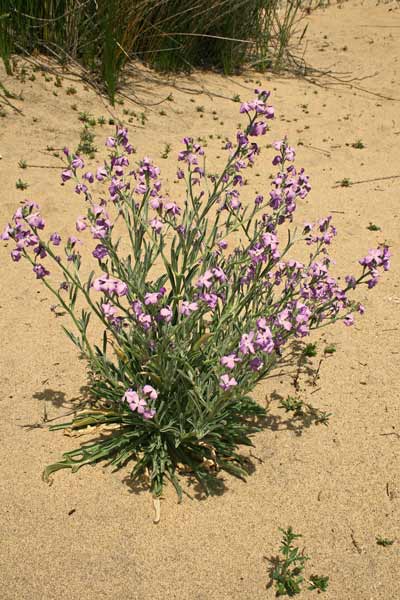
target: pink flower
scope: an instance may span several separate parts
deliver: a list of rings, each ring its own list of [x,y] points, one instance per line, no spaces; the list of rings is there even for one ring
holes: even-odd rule
[[[163,225],[163,224],[159,219],[155,218],[154,218],[150,221],[150,225],[154,232],[158,234],[161,232]]]
[[[240,359],[236,356],[237,355],[233,353],[222,357],[220,361],[221,365],[222,365],[231,370],[235,368],[237,362],[240,362]]]
[[[292,325],[290,321],[289,320],[289,311],[285,308],[278,316],[277,323],[281,326],[286,330],[289,331],[292,329]]]
[[[143,393],[148,396],[151,400],[157,400],[158,396],[158,392],[150,385],[145,385],[143,388]]]
[[[180,309],[180,313],[185,316],[190,316],[191,313],[197,310],[198,310],[198,306],[197,302],[195,302],[183,301]]]
[[[254,338],[254,332],[252,331],[248,334],[243,334],[240,341],[239,348],[243,355],[251,354],[255,354],[255,350],[253,342]]]
[[[162,320],[168,323],[170,323],[172,319],[173,314],[171,310],[168,306],[166,306],[160,310],[159,315]]]
[[[221,388],[225,391],[227,391],[231,388],[237,385],[237,382],[235,378],[229,376],[228,374],[225,374],[220,377],[220,382],[219,384]]]
[[[164,205],[164,207],[166,212],[168,213],[168,212],[174,215],[179,215],[181,211],[181,210],[177,205],[177,204],[173,202],[169,202]]]
[[[348,314],[343,320],[344,324],[347,326],[352,326],[354,323],[354,318],[352,314]]]
[[[155,416],[156,412],[155,409],[145,409],[143,413],[143,418],[147,420],[151,419]]]
[[[160,298],[160,296],[159,292],[150,292],[145,294],[144,304],[147,305],[152,305],[157,304]]]
[[[97,291],[101,291],[110,294],[115,293],[119,296],[123,296],[128,293],[128,289],[127,285],[123,282],[119,280],[110,278],[108,275],[106,275],[99,278],[95,279],[93,283],[93,288]]]
[[[99,181],[103,181],[107,176],[108,175],[106,169],[102,167],[98,167],[96,173],[96,179]]]
[[[76,221],[76,229],[78,232],[83,231],[87,228],[86,217],[80,216],[79,216]]]
[[[212,271],[208,270],[205,273],[198,278],[196,285],[198,288],[205,287],[208,289],[212,286],[212,282],[209,280],[213,278],[213,274]]]
[[[34,213],[30,215],[26,218],[26,219],[30,226],[33,227],[40,229],[44,229],[45,223],[43,219],[40,215],[39,213]]]
[[[108,318],[111,318],[116,315],[117,311],[117,308],[110,303],[103,303],[101,306],[103,314]]]

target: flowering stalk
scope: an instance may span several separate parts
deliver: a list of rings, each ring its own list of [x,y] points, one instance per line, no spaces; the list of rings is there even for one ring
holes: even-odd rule
[[[271,163],[278,169],[267,195],[256,195],[252,204],[242,199],[245,171],[252,168],[260,151],[257,138],[267,133],[274,111],[268,103],[269,92],[256,90],[256,99],[241,105],[240,111],[248,117],[248,127],[236,133],[236,143],[226,142],[227,162],[220,175],[207,175],[203,148],[191,138],[184,138],[176,177],[185,187],[184,202],[175,201],[163,189],[159,169],[147,156],[136,165],[131,163],[133,151],[126,129],[117,126],[116,135],[106,140],[110,158],[93,173],[87,170],[81,157],[64,150],[68,165],[62,173],[62,183],[75,181],[75,192],[84,199],[85,209],[76,219],[76,229],[82,240],[72,235],[64,245],[65,259],[57,253],[62,241],[57,233],[44,237],[45,223],[35,202],[27,201],[18,209],[0,237],[16,242],[10,256],[16,262],[23,258],[29,261],[35,274],[54,295],[71,318],[76,331],[64,330],[88,360],[91,391],[98,405],[79,414],[71,422],[52,427],[77,429],[92,425],[114,426],[111,435],[63,455],[63,459],[45,470],[45,479],[60,468],[79,469],[82,465],[106,459],[117,468],[134,459],[133,478],[149,472],[151,492],[160,496],[167,477],[182,495],[177,473],[180,464],[190,469],[207,491],[217,483],[216,474],[221,468],[243,478],[247,467],[237,449],[240,444],[251,444],[251,435],[260,428],[256,420],[266,412],[249,397],[252,389],[278,366],[292,339],[307,337],[311,331],[340,320],[349,327],[354,321],[353,312],[363,313],[365,308],[349,297],[359,285],[376,286],[381,271],[389,268],[390,249],[382,245],[360,260],[361,274],[346,276],[344,288],[329,273],[331,262],[328,249],[337,233],[330,216],[296,230],[290,228],[296,207],[310,192],[309,177],[294,165],[295,151],[285,138],[273,144],[276,153]],[[96,265],[86,280],[81,277],[82,246],[89,248]],[[290,258],[297,243],[310,247],[309,259],[303,263]],[[105,188],[98,201],[92,189],[95,182]],[[289,225],[287,243],[280,242],[279,231]],[[91,323],[95,317],[103,332],[101,337]],[[79,302],[86,306],[78,311]],[[125,234],[117,234],[124,226]]]

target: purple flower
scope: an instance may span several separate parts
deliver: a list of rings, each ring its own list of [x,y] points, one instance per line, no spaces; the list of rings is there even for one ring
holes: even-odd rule
[[[104,276],[96,279],[93,283],[93,288],[97,291],[102,291],[108,294],[116,293],[119,296],[123,296],[128,293],[128,289],[127,285],[123,282],[119,280],[110,278],[107,274]]]
[[[250,354],[255,354],[255,348],[253,342],[255,333],[252,330],[251,332],[247,334],[243,334],[240,341],[239,346],[241,353],[245,355]]]
[[[75,156],[71,163],[71,167],[74,169],[78,169],[84,168],[84,162],[80,156]]]
[[[30,226],[39,229],[44,229],[45,225],[45,223],[43,219],[40,215],[39,213],[34,213],[30,215],[26,217],[26,219]]]
[[[217,246],[221,249],[226,249],[228,246],[228,242],[227,244],[226,240],[220,240],[217,244]]]
[[[152,324],[152,320],[150,315],[147,315],[143,313],[138,315],[137,314],[137,319],[142,328],[146,331],[150,329]]]
[[[292,324],[289,319],[290,315],[288,309],[284,309],[278,316],[277,320],[278,324],[284,328],[285,330],[290,331],[292,328]]]
[[[223,270],[219,267],[216,267],[212,269],[212,273],[217,280],[221,283],[223,283],[227,281],[227,278]]]
[[[170,323],[172,319],[173,315],[172,311],[169,306],[166,306],[162,308],[159,313],[160,318],[167,323]]]
[[[109,253],[106,247],[99,243],[93,251],[92,254],[96,259],[101,260],[107,256],[109,255]]]
[[[94,176],[92,172],[87,172],[81,177],[86,180],[90,183],[93,183],[94,181]]]
[[[6,241],[10,239],[10,234],[12,234],[13,230],[10,226],[11,225],[7,225],[3,231],[0,235],[0,239],[4,241]]]
[[[263,365],[263,361],[258,357],[255,357],[249,361],[249,365],[252,370],[256,372],[260,370],[261,369]]]
[[[161,294],[158,292],[150,292],[145,294],[145,298],[144,301],[145,305],[152,305],[157,304],[157,302],[161,299],[163,294]]]
[[[256,343],[257,347],[263,351],[268,353],[272,353],[274,349],[274,343],[270,329],[266,326],[265,330],[258,331],[256,338]]]
[[[108,137],[106,140],[105,145],[110,148],[112,148],[116,147],[116,141],[114,137]]]
[[[237,382],[235,378],[231,377],[227,374],[225,374],[220,377],[220,381],[219,384],[221,388],[225,391],[227,391],[231,388],[237,385]]]
[[[55,246],[59,246],[61,242],[61,236],[56,232],[55,232],[50,236],[50,240]]]
[[[347,326],[352,326],[354,323],[354,318],[352,314],[348,314],[343,320],[344,324]]]
[[[262,121],[258,121],[253,124],[250,130],[249,135],[254,136],[264,135],[267,131],[267,127],[266,123]]]
[[[37,279],[41,279],[50,274],[51,273],[47,270],[46,270],[44,266],[40,264],[36,264],[33,268],[34,273],[35,271],[36,277]]]
[[[160,233],[163,227],[163,223],[158,219],[156,218],[154,218],[150,220],[150,225],[154,232],[158,234]]]
[[[103,181],[108,175],[107,170],[103,167],[98,167],[96,173],[96,179],[99,181]]]
[[[71,170],[67,169],[68,170],[64,170],[61,174],[61,178],[64,183],[69,180],[73,177],[73,174]]]
[[[18,262],[20,260],[21,256],[21,250],[17,249],[15,249],[11,251],[11,257],[14,262]]]
[[[200,295],[200,299],[204,301],[211,310],[215,309],[218,303],[218,297],[216,294],[212,293],[205,293]]]
[[[198,278],[196,285],[198,288],[205,287],[208,289],[212,286],[212,282],[210,281],[213,277],[213,275],[212,271],[208,270],[205,273]]]
[[[103,303],[101,306],[103,314],[108,318],[111,318],[115,316],[117,312],[117,308],[110,303]]]
[[[167,202],[164,206],[165,210],[167,213],[171,213],[173,215],[178,215],[181,213],[181,209],[178,207],[176,203],[172,202]]]
[[[197,302],[195,302],[183,301],[180,309],[180,313],[185,316],[190,316],[191,313],[197,310],[198,310],[198,306]]]

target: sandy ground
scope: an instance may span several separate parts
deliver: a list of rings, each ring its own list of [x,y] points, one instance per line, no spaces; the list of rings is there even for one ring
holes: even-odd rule
[[[269,427],[255,437],[255,470],[246,483],[225,476],[226,490],[220,497],[186,499],[179,506],[172,490],[166,489],[159,526],[152,523],[153,512],[150,495],[123,484],[124,475],[98,467],[82,469],[77,475],[59,471],[51,488],[41,482],[41,469],[80,442],[38,426],[46,410],[49,420],[64,414],[85,390],[85,369],[49,308],[52,298],[34,279],[27,264],[10,262],[7,249],[0,248],[1,479],[0,492],[0,597],[4,600],[58,599],[91,600],[96,598],[140,600],[262,600],[275,597],[273,589],[268,587],[269,559],[279,552],[280,528],[290,525],[304,536],[302,543],[311,557],[307,571],[331,576],[326,600],[399,600],[400,517],[399,324],[400,297],[399,278],[399,179],[384,179],[335,188],[336,182],[348,177],[354,182],[399,175],[400,107],[400,12],[391,4],[349,3],[316,12],[310,19],[306,59],[311,65],[334,70],[341,79],[370,77],[349,86],[325,77],[309,81],[274,76],[262,77],[262,84],[271,89],[277,116],[269,142],[287,133],[298,150],[298,161],[312,177],[313,191],[299,211],[299,220],[309,220],[332,212],[340,233],[333,253],[340,273],[352,272],[356,260],[380,242],[389,242],[395,255],[391,273],[371,293],[359,293],[368,310],[352,330],[336,325],[318,338],[319,356],[309,362],[316,370],[325,345],[335,343],[338,352],[323,361],[314,386],[309,376],[301,376],[297,392],[291,376],[272,379],[255,392],[258,399],[270,407]],[[12,92],[22,93],[25,101],[11,101],[24,112],[18,116],[6,107],[7,116],[0,120],[1,223],[5,223],[24,196],[39,201],[52,227],[63,235],[72,232],[80,201],[69,188],[60,186],[56,168],[18,168],[20,158],[33,165],[59,166],[60,162],[47,147],[76,147],[82,126],[70,105],[109,118],[106,105],[82,84],[65,81],[60,89],[36,72],[36,81],[7,78],[2,69],[0,78]],[[176,162],[159,158],[168,142],[174,155],[184,134],[207,138],[213,168],[219,164],[219,136],[232,135],[240,118],[237,105],[229,99],[236,94],[250,99],[258,73],[229,79],[205,74],[180,79],[164,87],[145,79],[127,82],[126,93],[135,91],[142,102],[156,103],[172,93],[174,100],[144,109],[127,101],[114,112],[127,121],[122,109],[145,112],[148,118],[143,129],[135,117],[129,131],[139,156],[149,154],[158,161],[171,185]],[[332,414],[329,427],[294,423],[278,405],[278,398],[293,394]],[[249,189],[268,190],[269,163],[261,158]],[[103,154],[102,143],[112,126],[96,127],[99,160]],[[376,545],[378,535],[396,540],[387,548]],[[26,193],[14,187],[19,177],[30,184]],[[74,97],[66,94],[68,84],[77,88]],[[375,232],[366,229],[371,221],[382,229]],[[351,147],[361,139],[364,149]]]

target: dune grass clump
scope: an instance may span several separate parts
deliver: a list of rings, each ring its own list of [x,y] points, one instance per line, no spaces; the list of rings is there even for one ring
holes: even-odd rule
[[[259,69],[280,68],[284,64],[301,15],[302,7],[301,0],[295,0],[282,4],[275,0],[194,0],[188,5],[176,0],[90,0],[83,2],[76,0],[48,0],[42,3],[35,0],[0,0],[0,53],[5,63],[8,74],[12,73],[11,53],[30,53],[36,50],[57,58],[64,64],[72,60],[78,60],[104,83],[110,97],[114,101],[122,70],[128,59],[139,59],[161,71],[189,71],[195,68],[216,68],[226,73],[234,73],[246,63],[254,63]],[[74,94],[75,87],[66,87],[66,94]]]
[[[248,125],[224,145],[226,164],[220,173],[207,175],[204,148],[187,136],[178,155],[177,180],[183,191],[171,198],[163,186],[159,167],[146,157],[136,164],[126,128],[116,127],[116,135],[105,140],[110,157],[93,171],[86,171],[83,156],[64,150],[68,166],[62,173],[63,184],[71,183],[83,202],[82,214],[76,218],[76,231],[64,241],[57,232],[46,233],[46,224],[35,201],[23,201],[4,231],[1,239],[15,242],[10,258],[30,262],[34,276],[44,284],[71,319],[73,329],[63,329],[87,361],[92,404],[69,421],[51,429],[98,428],[98,438],[68,453],[45,470],[45,480],[60,469],[79,470],[82,466],[104,460],[117,468],[133,462],[132,479],[147,476],[152,493],[159,497],[168,478],[181,496],[179,473],[188,472],[209,492],[219,485],[218,473],[223,470],[244,479],[249,465],[240,452],[240,445],[252,445],[251,436],[260,429],[265,411],[251,396],[255,386],[279,366],[292,340],[307,338],[311,331],[339,320],[351,327],[355,311],[363,315],[364,307],[350,298],[353,291],[361,285],[374,288],[382,270],[389,269],[389,247],[380,245],[359,261],[359,273],[337,280],[330,273],[331,260],[328,250],[337,233],[330,216],[297,229],[290,226],[297,206],[311,191],[308,175],[294,166],[295,151],[285,138],[272,144],[275,151],[272,163],[276,171],[269,190],[245,202],[243,196],[244,185],[261,150],[258,139],[267,134],[275,109],[268,103],[269,92],[257,89],[255,98],[239,107]],[[298,243],[309,249],[305,263],[293,258]],[[80,252],[84,242],[92,254]]]

